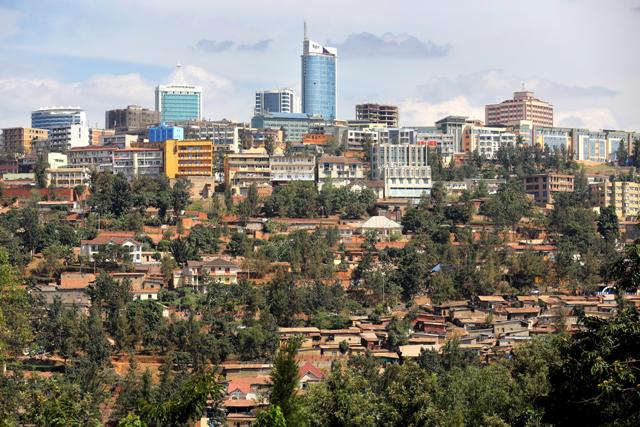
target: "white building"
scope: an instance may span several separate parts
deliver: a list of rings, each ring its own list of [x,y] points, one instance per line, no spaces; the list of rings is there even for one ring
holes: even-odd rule
[[[114,174],[122,174],[130,179],[140,176],[159,176],[163,171],[163,151],[158,148],[126,148],[113,151],[112,170]]]
[[[65,152],[72,148],[85,146],[89,145],[89,130],[87,126],[73,124],[68,126],[49,129],[48,146],[51,151]]]
[[[447,134],[436,132],[418,132],[418,143],[426,144],[431,149],[436,149],[442,158],[444,165],[448,165],[453,160],[453,156],[455,152],[455,136],[452,134]]]
[[[62,188],[73,188],[80,185],[85,186],[90,184],[90,172],[88,168],[84,167],[58,167],[58,168],[46,170],[47,184],[49,187]]]
[[[427,144],[418,144],[416,130],[404,128],[400,129],[389,129],[379,131],[379,141],[371,146],[371,165],[372,179],[384,181],[384,194],[386,198],[401,198],[418,199],[424,194],[429,195],[432,187],[431,170],[427,162],[428,150]]]
[[[100,171],[109,171],[112,169],[113,161],[113,153],[116,149],[115,147],[93,146],[87,146],[85,147],[78,147],[67,151],[68,163],[71,166],[85,166],[93,170]]]
[[[463,148],[465,152],[473,152],[477,150],[480,155],[488,159],[494,159],[500,147],[509,143],[516,144],[516,135],[505,128],[469,125],[463,129]]]
[[[346,186],[357,180],[361,180],[365,179],[362,161],[355,158],[349,158],[341,156],[324,155],[318,159],[317,175],[318,177],[318,186],[320,190],[326,182],[331,182],[333,186],[338,188]]]
[[[81,107],[45,107],[31,112],[31,127],[39,129],[53,129],[67,127],[73,125],[87,126],[86,112]]]
[[[262,115],[267,112],[273,112],[294,113],[298,112],[297,99],[293,90],[286,88],[285,89],[257,91],[255,95],[255,100],[254,115]]]
[[[142,263],[142,244],[135,240],[134,232],[100,232],[94,239],[81,241],[81,255],[87,257],[89,261],[93,261],[93,256],[109,245],[115,245],[122,246],[129,255],[132,262],[137,264]]]
[[[47,161],[49,169],[55,169],[66,166],[68,162],[68,156],[65,154],[53,152],[49,152],[51,153],[47,153]]]
[[[316,161],[315,156],[299,155],[286,156],[282,155],[276,155],[269,158],[271,176],[271,181],[275,183],[281,182],[298,181],[315,181],[315,177]]]

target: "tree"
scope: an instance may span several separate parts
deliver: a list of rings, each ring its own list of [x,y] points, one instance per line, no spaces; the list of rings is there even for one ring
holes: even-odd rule
[[[197,259],[197,252],[196,248],[190,245],[187,238],[179,237],[171,241],[170,248],[171,253],[176,263],[180,266],[184,266],[188,260]]]
[[[598,231],[606,240],[611,241],[616,241],[619,236],[619,229],[618,218],[614,207],[612,206],[601,209],[597,222],[598,227]]]
[[[260,412],[257,417],[256,421],[252,427],[286,427],[287,425],[285,418],[280,407],[276,405],[271,405],[268,410]]]
[[[299,364],[295,359],[302,342],[301,337],[293,337],[281,346],[275,357],[271,377],[272,387],[269,400],[271,405],[280,407],[283,415],[286,421],[286,425],[297,426],[302,424],[303,420],[302,406],[300,398],[297,394],[299,382]]]
[[[551,389],[548,397],[545,401],[545,421],[555,425],[605,425],[636,426],[640,424],[640,395],[638,391],[638,372],[640,372],[640,320],[637,309],[620,305],[618,315],[608,320],[591,317],[581,318],[586,330],[562,341],[560,347],[560,364],[551,366],[549,374]]]
[[[610,274],[611,278],[616,281],[618,289],[622,291],[630,291],[638,289],[640,286],[640,239],[627,246],[626,250],[622,257],[613,264]]]
[[[192,183],[186,178],[181,177],[176,180],[171,190],[171,205],[173,209],[176,218],[181,212],[185,210],[189,203],[190,199]]]
[[[187,240],[189,245],[199,252],[208,253],[216,253],[218,250],[218,245],[219,241],[215,234],[214,230],[210,227],[200,224],[198,224],[191,228]]]
[[[518,224],[521,218],[529,214],[531,207],[530,202],[526,195],[520,182],[510,181],[499,189],[497,193],[493,196],[485,203],[481,206],[481,213],[489,217],[494,224],[498,226],[509,226],[513,228]]]
[[[626,142],[622,141],[621,140],[616,151],[616,160],[618,165],[622,166],[626,166],[627,164],[629,155],[627,150],[627,146]]]
[[[36,183],[39,188],[47,188],[47,175],[46,171],[49,166],[47,159],[47,153],[39,153],[37,157],[36,162],[33,168],[36,180]]]

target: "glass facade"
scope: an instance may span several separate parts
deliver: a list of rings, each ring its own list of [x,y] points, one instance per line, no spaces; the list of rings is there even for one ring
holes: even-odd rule
[[[192,120],[199,120],[201,117],[200,105],[201,107],[201,94],[196,92],[184,91],[179,92],[169,91],[159,91],[159,98],[161,117],[162,121],[171,123]]]
[[[48,108],[34,111],[31,114],[31,127],[38,129],[51,129],[71,126],[72,125],[77,125],[86,126],[86,115],[85,110],[73,108]]]
[[[333,48],[327,48],[309,40],[305,40],[305,48],[302,57],[302,109],[303,113],[322,116],[325,120],[335,120],[336,116],[336,95],[337,87],[336,83],[337,65],[337,50]]]

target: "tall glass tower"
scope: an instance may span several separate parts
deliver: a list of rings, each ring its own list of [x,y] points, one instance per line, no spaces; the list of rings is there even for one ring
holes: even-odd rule
[[[337,48],[324,46],[308,39],[305,22],[304,40],[303,45],[303,53],[301,58],[302,72],[302,92],[301,100],[303,113],[322,116],[326,120],[335,120],[336,116],[337,104],[336,100],[337,92]]]
[[[174,123],[192,120],[201,120],[202,116],[202,87],[188,84],[185,80],[182,72],[181,65],[178,64],[171,83],[167,85],[160,85],[156,87],[155,94],[155,108],[160,113],[161,122]]]

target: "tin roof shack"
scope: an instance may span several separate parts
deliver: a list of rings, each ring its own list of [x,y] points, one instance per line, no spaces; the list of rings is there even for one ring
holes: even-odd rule
[[[452,314],[457,311],[462,310],[469,310],[469,301],[465,300],[459,300],[455,301],[447,301],[441,304],[432,306],[432,310],[435,315],[444,317],[447,320],[451,321],[453,318]]]
[[[411,325],[413,331],[434,334],[438,335],[445,336],[447,331],[447,327],[444,316],[438,316],[430,314],[418,314],[416,318],[412,320]]]
[[[527,322],[519,320],[505,320],[505,321],[494,322],[493,329],[494,335],[498,338],[513,335],[524,336],[528,336],[529,334],[528,330],[529,326]]]
[[[260,376],[270,376],[272,366],[271,364],[249,363],[232,362],[223,362],[220,366],[220,373],[228,380],[240,378],[254,378]]]
[[[494,311],[498,309],[503,307],[508,306],[508,302],[501,296],[495,295],[489,295],[485,296],[477,296],[475,301],[478,307],[483,310]]]
[[[317,347],[321,344],[321,334],[319,329],[315,327],[279,327],[278,330],[280,341],[284,341],[297,336],[302,336],[303,342],[302,340],[301,349],[305,349]]]
[[[504,312],[507,316],[507,320],[525,320],[537,317],[540,313],[540,308],[536,306],[528,306],[524,307],[505,307]]]

